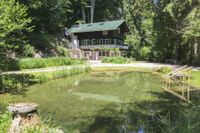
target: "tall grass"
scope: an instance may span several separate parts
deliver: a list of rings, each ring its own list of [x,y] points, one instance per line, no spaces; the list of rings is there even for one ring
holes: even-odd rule
[[[59,130],[60,126],[52,125],[48,123],[51,123],[51,119],[48,118],[50,117],[48,117],[43,120],[42,120],[40,124],[36,125],[32,125],[28,128],[25,128],[21,127],[20,129],[20,133],[45,133],[43,132],[48,133],[57,133]],[[5,112],[1,114],[0,115],[0,133],[8,133],[8,131],[10,127],[12,120],[12,116],[9,112]]]
[[[0,112],[0,133],[7,133],[9,129],[11,122],[12,118],[10,113],[7,112],[2,114]]]
[[[71,69],[66,69],[53,71],[47,72],[30,73],[22,74],[24,73],[16,74],[0,74],[0,93],[11,92],[16,92],[23,91],[22,87],[23,88],[27,86],[29,86],[33,84],[39,83],[43,83],[53,79],[60,78],[61,78],[78,74],[82,73],[87,72],[90,70],[90,67],[86,65],[82,65],[78,66],[71,66]]]
[[[23,69],[27,69],[42,68],[51,67],[64,66],[73,65],[84,64],[85,62],[85,60],[79,59],[73,59],[65,57],[53,57],[49,58],[28,58],[19,60],[17,64],[19,69],[21,70]]]

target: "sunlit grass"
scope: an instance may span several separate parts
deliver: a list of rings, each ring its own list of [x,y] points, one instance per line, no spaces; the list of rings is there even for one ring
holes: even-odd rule
[[[191,75],[192,74],[191,84],[195,87],[199,87],[200,89],[200,71],[192,71]]]

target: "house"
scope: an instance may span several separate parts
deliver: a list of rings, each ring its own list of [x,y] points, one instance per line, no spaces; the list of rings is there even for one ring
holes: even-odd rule
[[[125,45],[124,41],[126,34],[130,33],[130,31],[125,21],[123,20],[119,20],[115,21],[101,22],[96,23],[82,24],[76,25],[66,31],[66,34],[68,38],[72,45],[72,49],[80,49],[85,57],[91,60],[98,60],[105,56],[123,56],[127,53],[128,47],[129,46]]]

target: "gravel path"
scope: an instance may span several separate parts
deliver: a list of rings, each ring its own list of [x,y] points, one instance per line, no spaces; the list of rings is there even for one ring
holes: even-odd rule
[[[176,65],[166,64],[156,63],[142,62],[138,62],[127,64],[114,64],[102,63],[99,61],[90,61],[91,67],[135,67],[150,68],[158,68],[165,67],[169,67],[174,69],[179,67],[181,66]]]

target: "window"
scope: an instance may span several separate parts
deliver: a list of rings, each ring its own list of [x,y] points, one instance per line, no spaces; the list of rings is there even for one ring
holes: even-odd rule
[[[102,45],[107,44],[112,44],[112,39],[100,39],[100,44],[104,44]]]
[[[96,44],[96,40],[94,39],[93,38],[91,44],[94,45]]]
[[[116,41],[119,42],[116,44],[121,45],[123,44],[123,41],[121,40]]]
[[[84,41],[84,45],[90,45],[90,40],[89,39],[85,39]]]
[[[114,44],[118,45],[117,44],[117,39],[114,39]]]
[[[99,45],[100,44],[100,40],[98,39],[96,39],[96,44]]]
[[[103,31],[103,35],[108,35],[108,31]]]
[[[100,39],[100,44],[104,44],[104,39]]]
[[[109,44],[113,44],[113,39],[109,39]]]
[[[81,40],[81,45],[84,45],[84,40]]]
[[[109,44],[109,39],[105,39],[105,44]]]

